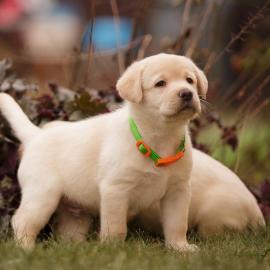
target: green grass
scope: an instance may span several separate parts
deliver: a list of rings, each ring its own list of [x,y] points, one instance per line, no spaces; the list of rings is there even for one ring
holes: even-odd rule
[[[0,244],[0,269],[5,270],[20,269],[24,270],[33,269],[85,269],[89,270],[94,269],[136,269],[141,270],[148,269],[152,270],[165,269],[173,270],[176,269],[224,269],[228,270],[237,269],[254,269],[258,270],[263,269],[270,269],[270,227],[265,231],[261,232],[256,235],[248,232],[242,234],[228,233],[221,237],[215,237],[203,240],[191,237],[190,241],[199,245],[200,250],[197,254],[184,255],[165,249],[161,241],[157,239],[138,235],[130,237],[125,243],[116,242],[108,244],[100,244],[97,240],[91,239],[81,245],[58,243],[53,240],[46,242],[39,243],[32,252],[25,252],[18,248],[10,241],[2,241]]]

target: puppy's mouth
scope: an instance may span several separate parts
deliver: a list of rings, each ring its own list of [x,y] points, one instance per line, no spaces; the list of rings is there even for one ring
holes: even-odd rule
[[[168,110],[163,110],[163,112],[162,113],[165,118],[169,120],[175,120],[176,118],[191,119],[197,114],[200,113],[200,106],[194,102],[183,102],[179,104],[176,106],[175,107]]]
[[[177,113],[182,113],[180,112],[191,110],[195,112],[196,110],[195,106],[191,104],[183,104],[185,105],[181,106],[180,111],[179,109]]]
[[[184,115],[192,117],[194,114],[199,113],[199,109],[195,104],[189,103],[185,103],[187,104],[184,104],[174,113],[168,116],[171,117],[176,117],[182,115]]]

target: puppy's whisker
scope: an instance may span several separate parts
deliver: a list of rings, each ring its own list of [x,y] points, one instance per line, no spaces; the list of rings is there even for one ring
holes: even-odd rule
[[[205,112],[212,111],[213,109],[213,108],[212,104],[211,104],[205,100],[204,99],[200,99],[200,100],[202,107],[202,111]]]
[[[213,107],[213,105],[209,102],[204,99],[200,98],[200,102],[206,106],[211,107]]]
[[[201,103],[206,106],[210,108],[213,108],[213,105],[210,103],[204,100],[200,100]]]

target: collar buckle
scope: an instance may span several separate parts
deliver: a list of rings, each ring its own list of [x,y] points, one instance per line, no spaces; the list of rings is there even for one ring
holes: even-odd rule
[[[136,142],[136,146],[139,151],[146,157],[148,157],[151,155],[151,151],[152,152],[150,147],[145,143],[141,140],[139,140]]]

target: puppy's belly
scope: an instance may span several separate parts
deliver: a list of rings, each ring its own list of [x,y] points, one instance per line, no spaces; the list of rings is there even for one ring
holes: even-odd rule
[[[79,189],[75,192],[73,192],[69,190],[66,192],[64,192],[63,197],[78,209],[80,207],[88,211],[90,215],[95,215],[95,216],[99,214],[100,202],[100,198],[98,190],[98,188],[93,188],[93,186],[90,190],[90,188],[82,190],[83,189]]]
[[[98,184],[95,180],[95,174],[91,173],[86,170],[84,172],[80,171],[79,173],[77,169],[77,174],[73,175],[65,175],[65,179],[63,187],[63,197],[65,198],[74,204],[82,207],[83,208],[88,210],[91,214],[96,215],[98,214],[100,205],[100,197]]]

